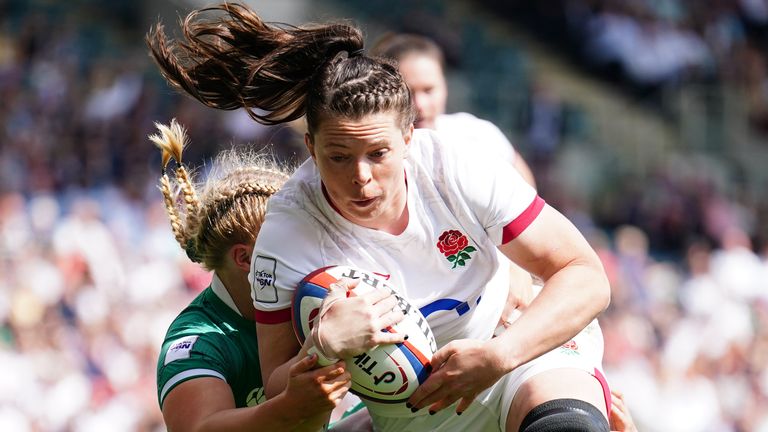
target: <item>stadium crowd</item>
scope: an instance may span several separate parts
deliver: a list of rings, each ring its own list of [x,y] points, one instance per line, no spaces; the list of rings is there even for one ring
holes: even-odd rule
[[[565,53],[592,73],[632,91],[641,100],[664,106],[670,103],[669,93],[687,82],[736,88],[745,95],[751,125],[758,131],[768,133],[768,50],[768,3],[763,0],[666,0],[662,1],[642,0],[625,1],[613,0],[559,0],[547,2],[484,2],[492,9],[527,27]]]
[[[141,42],[144,31],[140,10],[127,1],[112,3],[108,9],[87,1],[70,2],[69,9],[52,2],[0,1],[0,114],[0,369],[0,430],[156,431],[164,428],[156,400],[155,383],[156,356],[169,321],[210,281],[210,275],[186,260],[172,236],[156,184],[158,162],[146,135],[153,131],[152,122],[176,117],[190,128],[193,146],[186,153],[191,165],[198,165],[231,143],[273,143],[279,159],[293,164],[304,158],[303,145],[290,128],[262,128],[239,113],[225,115],[206,110],[170,91],[157,75]],[[609,381],[623,391],[640,431],[768,431],[768,244],[759,231],[768,211],[759,204],[728,195],[707,177],[672,165],[660,168],[652,183],[640,189],[616,172],[603,182],[614,186],[588,204],[569,201],[567,195],[553,192],[546,199],[576,221],[600,253],[611,280],[614,301],[600,320],[606,339],[604,362]]]

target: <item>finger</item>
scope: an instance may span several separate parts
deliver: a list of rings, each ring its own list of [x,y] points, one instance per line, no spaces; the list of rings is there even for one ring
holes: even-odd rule
[[[612,389],[611,392],[612,396],[613,396],[617,399],[621,400],[622,402],[624,399],[624,395],[621,391],[616,389]]]
[[[430,361],[432,368],[433,372],[438,371],[442,366],[456,351],[454,347],[453,343],[449,343],[435,353]]]
[[[439,390],[442,384],[442,377],[436,374],[432,374],[417,388],[408,400],[406,405],[414,411],[422,408],[427,405],[423,402],[434,393]]]
[[[396,296],[388,294],[383,297],[369,297],[368,300],[371,301],[372,307],[372,311],[377,317],[383,315],[392,310],[397,309],[399,310],[398,303]],[[381,292],[375,293],[380,295]]]
[[[627,420],[624,414],[617,410],[615,411],[613,406],[609,417],[609,423],[611,430],[621,431],[625,430],[625,425],[627,424]]]
[[[346,290],[352,290],[357,287],[361,280],[357,279],[353,279],[345,277],[342,277],[337,283],[341,285]]]
[[[329,392],[339,388],[351,385],[351,376],[343,374],[331,380],[323,381],[322,385],[324,389],[325,389]]]
[[[461,396],[450,389],[450,387],[446,385],[442,385],[442,386],[425,397],[418,404],[414,405],[419,408],[429,407],[429,413],[435,413],[454,403]]]
[[[380,317],[377,324],[377,328],[386,329],[391,326],[400,323],[405,317],[401,310],[395,309],[388,312]]]
[[[345,384],[351,381],[351,375],[347,370],[337,375],[335,373],[333,376],[329,375],[324,378],[324,382],[329,383],[340,383]]]
[[[458,400],[459,398],[447,392],[445,397],[438,399],[438,401],[429,405],[429,413],[431,414],[436,413],[450,406]]]
[[[400,332],[390,331],[382,331],[377,333],[372,337],[371,341],[375,347],[375,345],[380,345],[401,343],[408,339],[408,335]]]
[[[624,411],[626,406],[623,400],[623,399],[616,397],[618,398],[612,398],[611,405],[612,403],[612,407],[615,407],[620,410]]]
[[[329,398],[333,401],[336,406],[341,402],[348,392],[351,384],[347,384],[338,388],[334,390],[329,394]]]
[[[473,403],[476,397],[476,395],[471,395],[473,396],[466,396],[462,398],[461,399],[459,403],[456,408],[456,413],[460,415],[462,413]]]
[[[300,360],[290,366],[289,371],[290,376],[294,377],[312,369],[316,365],[317,361],[317,355],[313,353],[300,359]]]
[[[340,361],[331,365],[323,367],[313,371],[315,377],[323,380],[332,379],[338,377],[346,372],[346,367],[344,361]]]
[[[361,295],[360,298],[364,298],[368,300],[371,305],[375,305],[385,299],[389,297],[394,297],[390,292],[383,290],[378,289],[374,290],[368,292]]]
[[[337,282],[331,283],[328,287],[328,294],[325,298],[339,298],[337,297],[345,298],[348,290],[346,286],[341,280]]]

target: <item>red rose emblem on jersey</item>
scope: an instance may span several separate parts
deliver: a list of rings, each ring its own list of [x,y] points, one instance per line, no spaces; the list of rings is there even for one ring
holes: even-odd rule
[[[449,230],[443,232],[438,239],[437,246],[441,253],[443,253],[448,261],[454,264],[452,268],[459,266],[464,266],[467,260],[471,259],[470,253],[476,251],[476,247],[470,246],[466,235],[456,230]]]
[[[450,230],[442,233],[437,244],[440,251],[446,256],[452,255],[463,249],[468,245],[468,241],[465,235],[456,230]]]

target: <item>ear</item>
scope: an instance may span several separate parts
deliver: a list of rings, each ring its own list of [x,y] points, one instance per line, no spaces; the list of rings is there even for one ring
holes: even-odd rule
[[[314,149],[314,145],[313,140],[310,134],[307,131],[304,136],[304,141],[307,148],[310,154],[313,159],[316,159],[316,157]]]
[[[414,129],[414,128],[413,124],[410,124],[408,128],[408,129],[403,136],[404,140],[405,148],[405,154],[407,155],[409,151],[410,147],[410,144],[412,140]]]
[[[250,271],[251,260],[253,249],[253,245],[239,244],[240,243],[233,245],[230,251],[230,256],[232,260],[237,268],[246,272]]]

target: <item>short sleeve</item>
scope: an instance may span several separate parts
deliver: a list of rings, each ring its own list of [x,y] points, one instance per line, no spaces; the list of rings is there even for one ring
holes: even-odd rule
[[[255,316],[256,322],[264,324],[276,324],[290,321],[290,307],[296,287],[303,278],[321,265],[319,231],[308,218],[288,208],[269,211],[257,239],[253,254],[249,278],[252,298],[256,312]]]
[[[161,409],[165,398],[171,390],[180,384],[191,379],[202,377],[215,377],[227,381],[228,367],[232,362],[227,359],[222,344],[223,337],[217,338],[215,333],[201,331],[194,334],[181,334],[174,337],[169,337],[163,345],[158,361],[157,378],[158,399]]]
[[[448,168],[445,175],[452,176],[466,204],[480,222],[490,238],[497,246],[507,243],[522,233],[539,214],[545,203],[537,194],[534,188],[524,181],[520,174],[507,163],[503,161],[462,153],[462,157],[448,155],[455,162],[446,164]]]

